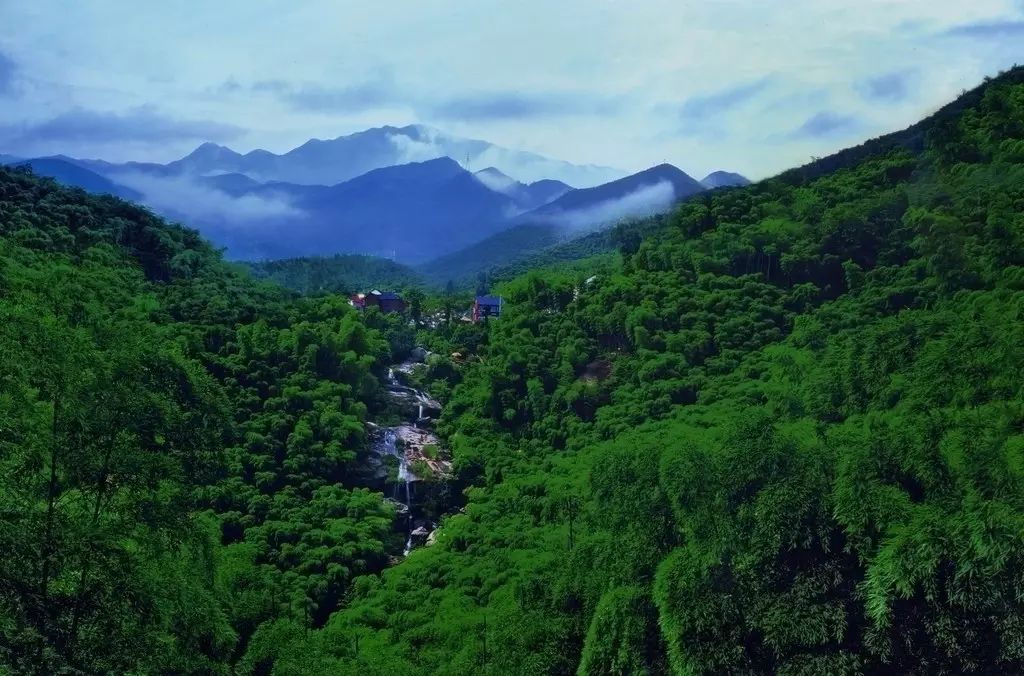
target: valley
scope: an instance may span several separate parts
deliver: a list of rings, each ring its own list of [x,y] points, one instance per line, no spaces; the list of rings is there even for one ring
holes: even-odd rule
[[[1015,674],[1024,670],[1024,66],[975,80],[940,106],[927,97],[964,79],[1020,32],[1018,15],[976,14],[968,24],[918,20],[900,3],[840,10],[808,4],[778,19],[755,6],[558,6],[512,21],[517,8],[295,5],[270,13],[232,6],[120,10],[90,31],[83,18],[107,5],[54,7],[0,9],[19,35],[0,42],[0,101],[59,111],[41,122],[0,117],[0,300],[0,674],[378,675]],[[657,157],[706,144],[701,156],[763,169],[783,157],[806,158],[759,181],[719,169],[698,180]],[[370,119],[439,120],[455,131],[492,130],[508,147],[416,123],[310,140],[280,154],[263,149],[332,129],[362,129]],[[76,159],[77,150],[113,148],[121,158],[158,147],[196,149],[168,163]],[[560,160],[513,146],[616,159],[632,170]],[[174,118],[132,97],[137,90],[182,107]],[[46,57],[25,65],[5,53],[46,43]],[[170,52],[152,28],[194,37]],[[924,61],[939,53],[950,65],[932,80]],[[66,143],[69,155],[25,152]],[[953,44],[987,45],[960,59]],[[96,95],[110,110],[77,107]],[[460,58],[430,60],[443,47]]]
[[[710,175],[708,187],[667,164],[624,177],[625,172],[599,167],[573,165],[419,127],[382,127],[328,141],[312,141],[281,156],[258,150],[242,155],[208,142],[184,158],[165,165],[133,162],[119,164],[61,156],[11,161],[95,194],[110,194],[145,203],[163,215],[198,229],[237,260],[258,261],[342,254],[371,256],[409,265],[436,266],[444,256],[472,257],[472,247],[490,247],[489,241],[519,227],[518,245],[509,254],[521,259],[559,241],[568,240],[626,219],[646,216],[702,190],[743,183],[743,176],[721,172]],[[492,160],[532,181],[524,184],[493,165],[471,172],[469,164]],[[439,282],[460,281],[489,269],[480,264],[471,273]],[[539,238],[520,236],[531,228],[545,230]],[[411,156],[397,149],[411,145]]]

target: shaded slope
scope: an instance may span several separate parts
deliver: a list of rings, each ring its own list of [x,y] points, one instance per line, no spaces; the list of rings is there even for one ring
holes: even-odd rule
[[[556,221],[568,223],[574,227],[590,227],[628,217],[644,216],[669,207],[674,202],[705,190],[701,184],[674,166],[667,164],[662,164],[623,178],[591,188],[573,190],[544,206],[519,217],[521,221]]]
[[[27,166],[37,175],[52,178],[65,185],[77,187],[97,195],[108,194],[128,200],[137,201],[141,199],[141,194],[133,189],[119,184],[99,174],[60,158],[38,158],[29,160],[19,161],[12,166]]]

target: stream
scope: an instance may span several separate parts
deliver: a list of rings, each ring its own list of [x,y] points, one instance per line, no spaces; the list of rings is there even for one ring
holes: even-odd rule
[[[368,423],[370,440],[371,466],[375,483],[396,506],[400,527],[405,534],[404,557],[415,547],[430,544],[433,531],[436,527],[437,491],[451,471],[451,464],[441,450],[441,441],[431,428],[441,410],[441,404],[422,391],[403,384],[396,374],[400,372],[411,373],[416,367],[417,361],[410,359],[388,370],[385,386],[393,408],[401,413],[402,422],[394,426],[384,426]],[[391,475],[388,458],[394,458],[398,464],[394,482],[388,480]]]

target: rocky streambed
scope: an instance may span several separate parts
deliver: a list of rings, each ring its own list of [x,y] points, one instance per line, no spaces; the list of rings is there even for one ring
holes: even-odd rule
[[[450,457],[432,428],[433,423],[442,411],[441,404],[422,391],[400,383],[396,373],[411,373],[416,367],[416,359],[410,359],[389,370],[386,383],[387,395],[394,410],[398,411],[403,420],[398,425],[386,426],[368,423],[369,451],[366,467],[370,474],[368,483],[373,487],[383,491],[388,499],[395,503],[399,515],[398,526],[406,534],[405,555],[414,548],[428,543],[443,508],[443,497],[451,470]]]

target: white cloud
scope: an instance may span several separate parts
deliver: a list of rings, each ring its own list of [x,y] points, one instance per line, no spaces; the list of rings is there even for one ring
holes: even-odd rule
[[[280,221],[302,217],[304,212],[291,204],[284,196],[271,193],[264,195],[247,194],[236,197],[211,187],[203,185],[194,179],[186,176],[161,177],[139,172],[118,172],[111,175],[112,180],[142,193],[144,202],[161,213],[176,214],[186,218],[189,223],[197,225],[214,224],[227,229],[258,227],[262,224],[275,224]]]
[[[32,1],[0,3],[0,25],[19,27],[0,38],[0,50],[18,64],[21,99],[0,109],[0,126],[53,118],[73,107],[122,111],[152,104],[174,119],[212,120],[251,131],[236,142],[240,151],[260,147],[280,152],[313,137],[328,138],[378,124],[432,123],[450,132],[577,162],[639,169],[667,160],[696,175],[724,167],[759,177],[879,133],[902,128],[1020,57],[1014,32],[982,29],[1024,19],[1019,0],[789,0],[783,4],[743,0],[687,3],[676,0],[523,0],[454,0],[450,2],[333,0],[286,3],[269,0],[182,0],[166,3]],[[736,96],[726,111],[703,110],[712,123],[691,126],[702,133],[683,133],[679,119],[689,101],[705,102],[767,78],[756,96]],[[114,159],[170,159],[190,149],[183,143],[81,146]],[[789,132],[820,112],[859,120],[843,134],[793,137]],[[863,83],[897,72],[914,73],[904,95],[881,102],[865,97]],[[217,92],[226,83],[282,82],[291,88],[292,98],[238,88]],[[430,119],[458,101],[475,102],[471,115]],[[412,158],[426,149],[409,148]],[[814,105],[800,103],[813,94]]]
[[[580,231],[620,221],[624,219],[646,216],[666,210],[675,201],[675,191],[670,181],[660,181],[654,184],[642,187],[620,198],[605,201],[590,207],[557,214],[549,215],[550,221],[575,231]]]

